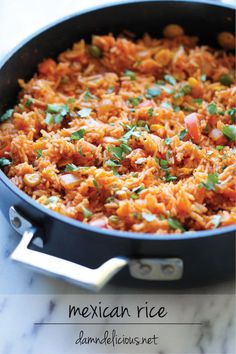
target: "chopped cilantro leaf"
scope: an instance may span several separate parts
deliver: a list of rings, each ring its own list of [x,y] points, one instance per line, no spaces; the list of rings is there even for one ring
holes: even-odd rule
[[[0,158],[0,168],[7,166],[11,164],[11,161],[9,159],[2,157],[4,158]]]
[[[219,150],[223,150],[225,146],[219,145],[217,145],[216,148],[216,150],[221,151]]]
[[[225,74],[221,76],[219,81],[220,81],[221,84],[225,86],[230,86],[233,82],[233,80],[231,76],[227,74]]]
[[[203,100],[204,99],[198,98],[194,98],[196,99],[192,99],[193,102],[198,104],[202,104]]]
[[[141,99],[140,97],[129,97],[128,100],[129,104],[130,104],[134,107],[135,107],[140,103]]]
[[[232,107],[234,108],[230,108],[227,112],[229,115],[231,119],[232,123],[236,123],[236,107]]]
[[[146,97],[148,98],[152,98],[158,96],[160,96],[161,93],[159,88],[157,87],[151,87],[147,89]]]
[[[119,162],[118,162],[110,159],[106,161],[106,165],[112,167],[114,167],[121,166]]]
[[[165,75],[164,78],[169,84],[174,86],[176,83],[176,79],[171,75]]]
[[[232,141],[236,141],[236,126],[234,125],[225,125],[222,129],[222,131],[224,135],[228,140]]]
[[[49,125],[53,123],[54,121],[54,116],[50,113],[46,113],[46,115],[45,120],[44,120],[47,125]]]
[[[168,137],[164,139],[164,141],[165,145],[170,145],[172,141],[172,139]]]
[[[83,214],[84,218],[88,219],[89,218],[93,215],[93,213],[85,207],[83,206],[81,206],[81,207]]]
[[[72,164],[67,164],[64,170],[66,172],[77,171],[78,169],[79,168],[75,165],[71,163]]]
[[[42,149],[40,149],[36,151],[37,153],[37,159],[39,159],[42,155]]]
[[[95,99],[97,97],[95,95],[91,94],[90,90],[91,89],[87,88],[84,95],[84,100],[86,101],[90,99],[91,97],[91,99]]]
[[[91,45],[89,48],[89,52],[91,55],[92,56],[95,58],[100,58],[102,55],[102,51],[99,47],[95,45]]]
[[[182,225],[177,219],[172,217],[168,217],[168,224],[172,229],[181,230],[183,232],[185,232],[186,231]]]
[[[207,180],[206,182],[202,182],[201,181],[200,186],[205,188],[206,189],[210,191],[215,190],[215,185],[219,183],[218,179],[218,175],[215,173],[210,173],[212,174],[208,174]]]
[[[98,184],[96,180],[94,178],[93,180],[93,184],[96,188],[98,191],[100,189]]]
[[[25,106],[26,104],[26,107],[30,107],[34,102],[35,101],[31,98],[27,99]]]
[[[73,133],[72,133],[70,138],[72,139],[70,140],[79,140],[83,138],[85,133],[85,129],[81,129],[77,131]]]
[[[128,77],[132,80],[135,80],[136,79],[136,75],[135,72],[132,71],[127,69],[126,71],[125,69],[124,76]]]
[[[10,118],[11,118],[12,115],[14,110],[12,109],[8,109],[0,118],[0,122],[2,122],[8,120]]]
[[[147,112],[149,117],[152,117],[153,115],[154,110],[151,106],[151,108],[149,108]]]
[[[186,129],[183,129],[179,134],[179,139],[182,140],[187,136],[188,132]]]
[[[218,110],[216,104],[212,103],[210,104],[209,104],[207,108],[208,112],[210,115],[214,115],[218,113]]]

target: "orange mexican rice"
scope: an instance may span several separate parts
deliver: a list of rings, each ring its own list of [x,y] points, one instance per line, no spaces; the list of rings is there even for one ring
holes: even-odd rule
[[[155,39],[146,34],[140,40],[134,40],[132,34],[122,35],[116,38],[112,35],[93,36],[91,45],[81,40],[70,49],[60,54],[57,61],[47,57],[38,67],[38,71],[30,81],[18,80],[22,89],[15,109],[9,109],[1,116],[0,133],[0,164],[11,181],[35,200],[51,210],[97,227],[137,232],[166,234],[217,228],[236,223],[236,156],[235,152],[236,130],[236,88],[234,84],[234,56],[230,51],[214,49],[198,45],[198,38],[186,36],[179,26],[170,26],[164,31],[165,39]]]

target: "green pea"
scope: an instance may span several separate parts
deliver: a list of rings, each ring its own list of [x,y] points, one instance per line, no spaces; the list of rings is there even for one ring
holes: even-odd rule
[[[92,56],[96,58],[100,58],[102,56],[102,52],[100,48],[95,45],[91,45],[89,49],[89,51]]]

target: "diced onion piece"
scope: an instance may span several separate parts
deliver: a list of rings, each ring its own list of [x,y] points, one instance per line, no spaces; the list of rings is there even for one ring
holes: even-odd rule
[[[90,220],[89,224],[92,226],[93,226],[106,229],[108,228],[108,221],[107,217],[103,216],[101,217],[100,217]]]
[[[63,185],[64,188],[68,189],[72,189],[72,188],[80,183],[80,179],[76,176],[72,174],[66,174],[61,176],[60,175],[60,180],[62,185]]]
[[[30,187],[34,187],[38,185],[40,182],[41,178],[39,173],[33,173],[31,174],[25,174],[23,180],[25,184],[26,185]]]
[[[198,119],[196,113],[192,113],[185,117],[185,124],[189,134],[192,139],[194,143],[198,144],[200,142],[201,138],[201,133]]]
[[[105,136],[103,140],[104,140],[105,143],[114,143],[112,144],[120,143],[118,139],[108,136]]]
[[[151,100],[147,100],[143,102],[138,105],[138,107],[148,107],[152,106],[152,101]]]
[[[220,142],[224,141],[224,136],[222,132],[220,132],[222,131],[216,128],[215,128],[213,129],[212,129],[209,135],[209,136],[213,141],[217,143],[222,143]]]

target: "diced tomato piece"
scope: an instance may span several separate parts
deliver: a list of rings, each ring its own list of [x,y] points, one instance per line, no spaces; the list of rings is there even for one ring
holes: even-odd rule
[[[196,113],[192,113],[185,117],[185,124],[189,134],[192,139],[194,143],[198,144],[200,142],[201,138],[201,134],[200,127],[197,115]]]

